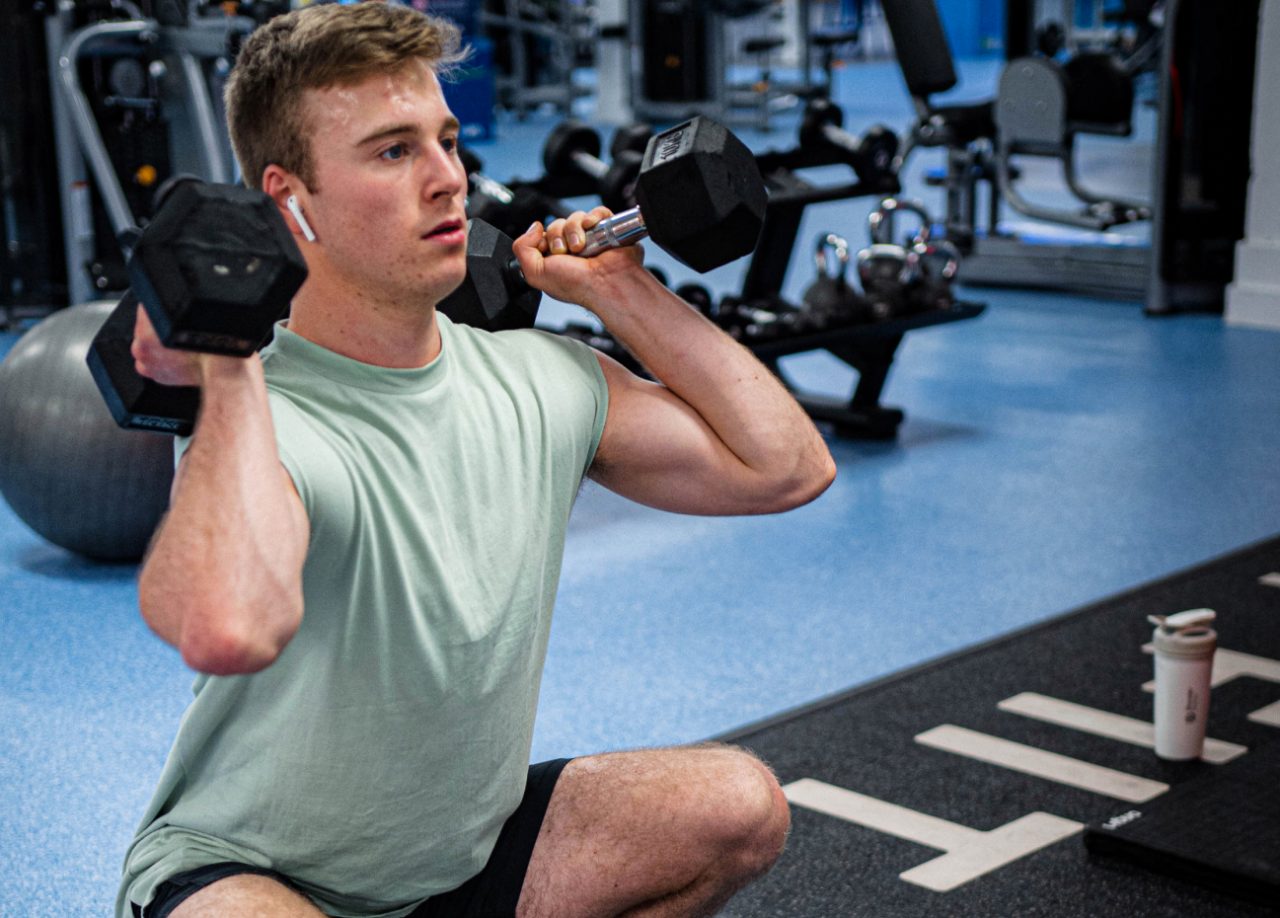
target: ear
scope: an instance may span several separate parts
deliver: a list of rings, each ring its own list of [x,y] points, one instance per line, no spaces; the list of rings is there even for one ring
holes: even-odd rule
[[[306,185],[300,178],[276,164],[270,164],[264,169],[261,185],[262,191],[272,198],[290,230],[296,235],[301,235],[309,241],[315,241],[316,237],[304,214],[306,205],[309,201],[309,193]]]

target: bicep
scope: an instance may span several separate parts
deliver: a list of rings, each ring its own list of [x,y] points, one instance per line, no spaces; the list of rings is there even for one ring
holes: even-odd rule
[[[722,515],[754,513],[760,510],[750,498],[754,474],[723,442],[693,408],[661,384],[638,377],[609,356],[597,353],[609,390],[609,406],[604,429],[589,476],[608,489],[637,502],[660,509],[689,514]]]

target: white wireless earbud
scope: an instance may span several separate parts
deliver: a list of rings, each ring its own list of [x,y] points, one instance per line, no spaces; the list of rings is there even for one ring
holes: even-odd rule
[[[300,206],[295,195],[290,195],[286,200],[286,207],[294,217],[303,233],[305,239],[310,242],[316,241],[316,236],[303,214]]]

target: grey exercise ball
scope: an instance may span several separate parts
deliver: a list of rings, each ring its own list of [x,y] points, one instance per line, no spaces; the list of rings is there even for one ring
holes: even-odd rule
[[[0,366],[0,491],[18,516],[45,539],[68,550],[101,561],[135,561],[140,559],[166,506],[173,475],[173,438],[119,428],[113,421],[85,362],[89,345],[115,304],[97,301],[53,312],[18,340]]]

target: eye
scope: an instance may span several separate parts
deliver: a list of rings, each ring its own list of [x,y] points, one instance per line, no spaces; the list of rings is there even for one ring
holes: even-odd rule
[[[457,152],[458,148],[458,138],[453,136],[448,136],[441,139],[441,145],[446,153],[453,154]]]
[[[404,158],[408,153],[408,148],[406,144],[402,143],[396,143],[380,153],[380,158],[387,161],[397,161]]]

